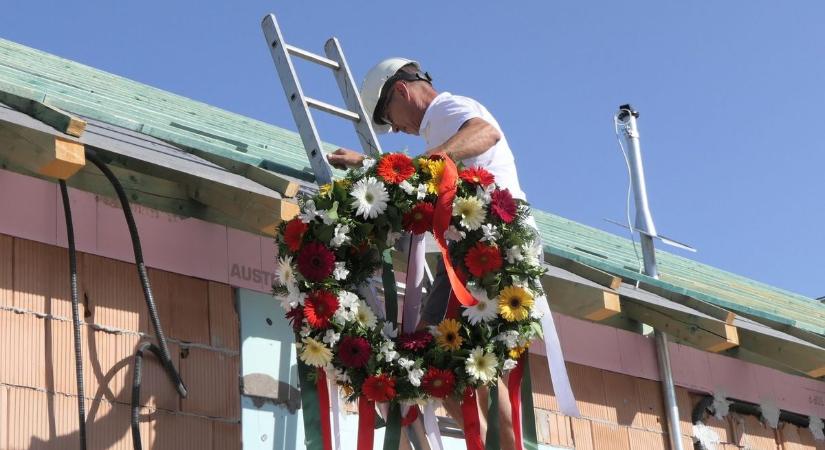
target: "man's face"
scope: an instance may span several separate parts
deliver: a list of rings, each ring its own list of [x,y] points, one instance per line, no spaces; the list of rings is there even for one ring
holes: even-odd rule
[[[393,85],[387,98],[387,102],[384,109],[385,113],[384,117],[385,121],[391,124],[393,132],[402,132],[413,135],[418,135],[421,118],[415,106],[414,92],[406,82],[402,81],[397,81]]]

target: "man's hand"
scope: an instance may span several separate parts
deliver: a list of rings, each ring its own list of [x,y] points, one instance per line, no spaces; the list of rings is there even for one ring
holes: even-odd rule
[[[332,166],[339,169],[345,169],[362,166],[363,161],[365,157],[363,154],[344,148],[340,148],[327,155],[327,159]]]

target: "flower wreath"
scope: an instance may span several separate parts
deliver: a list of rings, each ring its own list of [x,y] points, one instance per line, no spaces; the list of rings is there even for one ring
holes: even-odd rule
[[[349,171],[344,178],[322,186],[316,195],[301,201],[301,215],[280,225],[278,236],[278,282],[274,289],[297,336],[300,360],[308,365],[333,371],[349,402],[364,397],[375,402],[420,403],[449,396],[460,396],[465,389],[495,384],[501,374],[514,368],[531,341],[541,335],[540,317],[533,300],[543,294],[539,279],[544,270],[533,247],[537,235],[528,222],[529,208],[526,202],[513,198],[508,190],[497,187],[493,174],[479,167],[460,168],[444,155],[412,158],[400,152],[366,159],[363,167]],[[449,240],[449,262],[472,296],[471,303],[459,305],[451,298],[451,314],[436,327],[405,334],[396,331],[397,320],[379,320],[365,297],[355,293],[372,279],[403,232],[418,234],[434,231],[441,219],[443,230],[437,229],[436,237],[444,246]],[[454,192],[454,201],[444,204],[445,191]]]

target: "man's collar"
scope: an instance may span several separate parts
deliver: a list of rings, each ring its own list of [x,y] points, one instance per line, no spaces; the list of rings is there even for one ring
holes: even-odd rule
[[[431,111],[435,103],[439,101],[442,97],[452,95],[448,92],[442,92],[437,95],[430,103],[426,109],[419,128],[419,136],[425,136],[425,129],[429,126]]]

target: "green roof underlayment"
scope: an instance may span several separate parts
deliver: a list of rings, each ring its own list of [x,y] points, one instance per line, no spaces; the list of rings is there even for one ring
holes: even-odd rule
[[[0,39],[0,90],[42,102],[69,112],[133,130],[188,148],[211,153],[229,159],[309,181],[314,179],[299,136],[293,132],[114,75],[5,40]],[[825,334],[825,306],[817,301],[662,251],[657,251],[660,279],[654,280],[638,273],[639,263],[630,240],[538,210],[536,214],[546,251],[613,273],[629,280],[639,280],[669,291],[689,296],[733,311],[767,319],[819,334]]]

